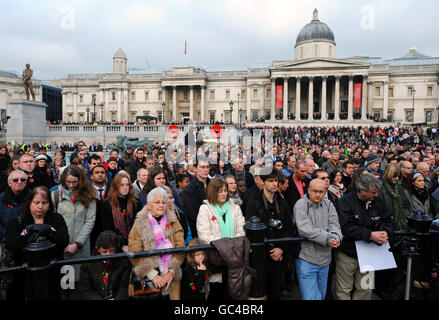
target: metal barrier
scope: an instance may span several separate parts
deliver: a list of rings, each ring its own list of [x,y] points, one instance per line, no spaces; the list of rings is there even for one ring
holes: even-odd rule
[[[27,271],[29,281],[27,285],[31,300],[43,300],[48,299],[49,295],[48,282],[40,279],[47,279],[47,271],[52,267],[59,266],[98,262],[109,260],[132,259],[171,254],[186,253],[194,251],[200,251],[215,250],[214,246],[210,244],[206,245],[165,249],[137,252],[119,253],[112,255],[102,255],[71,259],[61,260],[51,260],[49,256],[49,252],[54,245],[45,238],[37,243],[30,243],[24,248],[27,258],[27,262],[20,266],[5,268],[0,268],[0,273],[8,272]],[[251,245],[250,264],[257,272],[257,276],[253,278],[249,296],[249,299],[262,299],[266,296],[265,279],[265,260],[266,256],[265,245],[274,243],[297,242],[305,240],[305,238],[299,237],[288,237],[273,239],[265,239],[265,232],[266,226],[262,223],[258,217],[253,217],[245,224],[246,235],[249,240]]]

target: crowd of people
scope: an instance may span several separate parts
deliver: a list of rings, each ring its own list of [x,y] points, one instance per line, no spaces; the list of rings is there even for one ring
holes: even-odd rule
[[[396,269],[375,272],[375,290],[363,286],[355,242],[361,240],[394,246],[399,238],[393,233],[407,228],[407,216],[415,211],[435,219],[439,217],[439,145],[435,140],[437,131],[418,127],[413,128],[343,127],[339,128],[305,127],[292,128],[278,127],[273,130],[273,147],[266,150],[263,143],[252,146],[237,145],[241,153],[233,157],[231,149],[237,146],[217,144],[214,149],[197,143],[196,156],[184,145],[156,143],[150,149],[142,147],[110,150],[109,155],[79,140],[68,160],[64,149],[54,142],[24,147],[0,146],[0,241],[2,245],[2,256],[19,265],[27,261],[22,249],[38,235],[47,237],[56,244],[55,259],[64,259],[210,244],[243,247],[247,245],[243,225],[257,215],[266,226],[266,239],[298,236],[306,238],[301,242],[272,243],[266,247],[266,290],[269,301],[290,296],[294,286],[298,284],[303,300],[326,300],[372,299],[373,292],[383,299],[402,299],[401,289],[397,280],[405,270],[405,264],[398,258]],[[60,269],[52,269],[50,284],[52,299],[173,299],[218,300],[243,298],[246,271],[231,282],[227,265],[237,263],[229,254],[225,254],[226,266],[218,266],[206,251],[197,251],[186,254],[176,254],[75,265],[75,289],[60,289]],[[17,272],[0,289],[1,299],[27,299],[25,276]],[[429,263],[422,268],[428,271],[414,276],[421,285],[437,279],[437,257],[435,249],[424,253],[429,255]],[[246,269],[247,253],[241,251],[238,261],[239,267]],[[229,163],[224,162],[221,154],[229,154]],[[53,160],[47,153],[50,144],[53,149]],[[226,252],[239,253],[227,246]],[[187,160],[194,155],[195,162]]]

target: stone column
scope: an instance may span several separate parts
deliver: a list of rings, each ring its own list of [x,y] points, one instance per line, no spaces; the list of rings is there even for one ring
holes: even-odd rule
[[[264,84],[261,84],[260,87],[261,87],[260,104],[260,111],[261,115],[264,115],[265,111],[264,113],[265,109],[264,106],[265,98],[264,93],[265,95],[265,88]],[[248,117],[248,122],[250,119],[250,117]]]
[[[340,76],[336,75],[338,76],[335,76],[336,81],[335,82],[335,101],[334,116],[334,120],[340,120],[339,116],[340,104]]]
[[[295,116],[295,120],[297,121],[301,120],[300,116],[301,108],[301,77],[296,77],[296,99]]]
[[[308,107],[308,120],[313,120],[313,83],[313,77],[309,77],[309,82]]]
[[[73,122],[78,122],[78,118],[77,101],[77,93],[79,92],[75,91],[74,91],[72,92],[73,96]]]
[[[120,122],[122,121],[122,108],[121,103],[122,93],[122,89],[118,89],[117,94],[117,121]]]
[[[363,76],[362,89],[362,94],[361,113],[361,120],[363,121],[367,120],[366,112],[367,110],[367,75],[365,75]]]
[[[201,100],[200,105],[201,121],[204,122],[205,120],[205,87],[203,86],[201,86]]]
[[[327,76],[323,76],[322,79],[322,84],[321,105],[322,105],[321,109],[321,113],[322,115],[321,120],[327,120],[326,116],[327,110],[326,112],[327,106]]]
[[[189,107],[190,114],[189,116],[192,121],[196,122],[196,119],[194,117],[194,111],[193,94],[193,86],[190,86],[190,93],[189,97],[190,101],[190,109]]]
[[[177,91],[176,86],[173,86],[173,108],[172,121],[176,121],[177,117]]]
[[[271,81],[271,89],[272,93],[271,100],[271,107],[270,120],[275,120],[275,113],[276,95],[276,85],[275,87],[276,78],[272,78]]]
[[[107,121],[106,113],[108,112],[109,104],[109,95],[110,93],[108,89],[105,89],[105,103],[103,113],[103,121]]]
[[[370,112],[372,112],[372,107],[373,87],[373,81],[368,81],[368,98],[367,105],[368,105],[367,110],[368,114]]]
[[[348,120],[351,121],[353,120],[353,76],[349,76],[349,80],[348,95]]]
[[[123,120],[129,121],[129,117],[128,102],[129,97],[128,90],[129,89],[124,89],[124,104],[123,111],[121,115],[122,117],[122,121],[125,121]]]
[[[389,89],[388,86],[389,82],[388,81],[384,81],[383,104],[383,113],[382,118],[387,118],[388,116],[388,93]]]
[[[287,120],[288,108],[288,77],[285,77],[284,80],[284,88],[283,105],[283,120]]]
[[[67,107],[66,109],[67,103],[67,92],[62,91],[62,119],[65,123],[67,120]]]

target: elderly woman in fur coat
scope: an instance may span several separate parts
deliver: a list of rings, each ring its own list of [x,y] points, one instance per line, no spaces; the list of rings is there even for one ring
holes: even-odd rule
[[[168,197],[166,192],[162,187],[157,187],[149,192],[147,198],[147,204],[137,215],[136,219],[129,235],[128,247],[130,252],[145,251],[182,247],[185,245],[184,238],[184,233],[175,213],[171,210],[167,210]],[[154,284],[156,288],[160,288],[163,296],[168,296],[172,300],[180,300],[180,289],[181,271],[180,266],[185,256],[181,254],[173,254],[171,255],[157,256],[142,258],[132,259],[135,274],[140,278],[148,277]]]

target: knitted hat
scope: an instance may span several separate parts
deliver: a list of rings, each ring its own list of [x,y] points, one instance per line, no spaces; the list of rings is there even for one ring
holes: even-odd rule
[[[380,162],[381,160],[376,154],[372,154],[371,152],[367,158],[366,163],[365,161],[365,166],[367,166],[375,162]]]
[[[35,160],[37,162],[41,160],[43,160],[47,161],[47,156],[46,156],[42,154],[40,155],[38,155]]]

